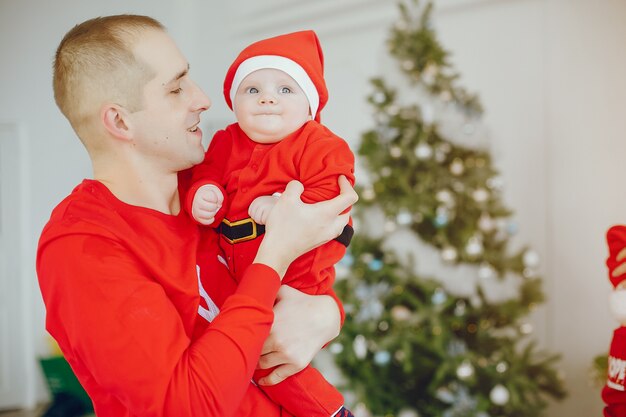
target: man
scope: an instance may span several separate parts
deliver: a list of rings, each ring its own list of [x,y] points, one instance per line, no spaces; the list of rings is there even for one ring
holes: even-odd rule
[[[58,342],[72,368],[90,396],[98,416],[217,416],[240,415],[279,416],[282,411],[249,382],[272,324],[272,309],[282,278],[291,261],[311,249],[338,236],[348,220],[348,214],[339,214],[356,201],[356,195],[345,178],[340,178],[341,194],[335,199],[312,205],[303,204],[299,197],[303,187],[297,182],[290,183],[268,218],[265,238],[254,261],[229,299],[219,301],[220,313],[206,292],[217,274],[228,273],[218,260],[216,246],[207,238],[198,252],[199,232],[193,221],[182,213],[178,174],[203,160],[202,133],[198,127],[201,113],[210,107],[210,101],[189,77],[189,65],[161,24],[148,17],[123,15],[92,19],[75,27],[64,37],[56,53],[54,68],[55,100],[90,154],[95,180],[84,180],[54,211],[40,238],[37,260],[38,277],[47,312],[47,329]],[[314,330],[306,335],[308,346],[321,346],[336,334],[336,327],[322,333],[313,321],[309,323]],[[286,364],[271,383],[299,370]],[[270,353],[267,366],[280,364],[280,352]],[[320,303],[320,299],[309,299],[303,304]],[[320,305],[313,309],[319,317]]]

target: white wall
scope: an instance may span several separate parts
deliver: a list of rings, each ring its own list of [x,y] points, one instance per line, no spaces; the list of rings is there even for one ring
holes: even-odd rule
[[[626,4],[621,0],[438,0],[434,24],[462,77],[463,86],[479,94],[486,110],[484,121],[489,131],[490,149],[505,181],[505,198],[520,228],[513,245],[530,244],[542,257],[548,303],[533,316],[537,337],[547,349],[563,353],[562,365],[571,396],[564,403],[552,406],[549,415],[600,415],[599,389],[588,385],[588,372],[592,357],[607,350],[613,323],[604,303],[610,287],[605,276],[603,231],[614,222],[625,222],[626,195],[619,180],[626,176],[626,165],[619,159],[626,154],[626,141],[620,137],[626,126],[622,113],[626,107],[626,61],[621,40],[626,39]],[[39,354],[44,350],[43,309],[34,277],[34,246],[51,209],[81,178],[90,175],[87,156],[52,101],[50,63],[58,41],[73,24],[96,15],[130,12],[152,15],[166,24],[189,58],[196,81],[206,89],[215,104],[202,121],[206,132],[232,118],[221,97],[222,76],[240,48],[255,39],[291,30],[309,28],[317,29],[325,52],[330,100],[324,112],[324,122],[354,145],[371,123],[365,98],[370,90],[367,80],[394,64],[387,56],[384,44],[388,27],[397,15],[393,0],[298,1],[292,0],[211,2],[196,0],[129,2],[118,0],[100,3],[71,0],[13,2],[0,0],[0,54],[3,58],[0,81],[0,120],[16,120],[25,127],[30,177],[26,192],[32,205],[28,211],[30,251],[25,262],[25,277],[32,285],[31,342]]]

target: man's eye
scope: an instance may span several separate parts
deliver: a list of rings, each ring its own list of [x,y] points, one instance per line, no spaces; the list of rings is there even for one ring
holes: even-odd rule
[[[182,88],[181,89],[180,87],[176,89],[170,92],[173,94],[180,94],[182,92]]]
[[[292,92],[290,88],[288,87],[282,87],[280,90],[281,93],[283,93],[287,94]]]
[[[248,90],[249,93],[254,94],[258,93],[259,92],[257,88],[253,87],[250,87]]]

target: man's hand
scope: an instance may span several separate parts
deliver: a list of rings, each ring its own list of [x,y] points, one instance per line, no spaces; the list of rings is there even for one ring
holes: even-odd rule
[[[249,208],[248,212],[251,218],[258,224],[266,224],[267,219],[272,209],[278,200],[278,197],[270,196],[261,196],[254,199]]]
[[[192,216],[197,222],[203,225],[209,225],[213,223],[215,216],[221,207],[224,198],[222,193],[218,187],[208,184],[210,185],[205,185],[199,188],[194,196],[192,204]]]
[[[340,194],[333,199],[312,204],[306,204],[301,201],[300,196],[304,189],[301,183],[297,181],[291,181],[275,205],[267,219],[265,236],[258,251],[254,262],[264,264],[273,268],[282,277],[290,263],[304,253],[339,236],[349,219],[349,213],[339,214],[346,210],[358,200],[358,196],[344,175],[339,177]]]
[[[274,385],[305,368],[324,345],[337,336],[340,329],[340,316],[338,306],[332,297],[324,295],[315,296],[306,294],[283,284],[279,290],[274,310],[275,317],[271,332],[264,345],[258,366],[262,369],[277,367],[268,375],[257,382],[261,385]]]

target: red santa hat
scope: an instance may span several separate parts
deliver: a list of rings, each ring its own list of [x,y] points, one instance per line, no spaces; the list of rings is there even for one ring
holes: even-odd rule
[[[312,117],[319,122],[320,114],[328,99],[328,93],[323,74],[323,55],[319,40],[314,31],[308,30],[282,35],[259,41],[250,45],[243,50],[228,69],[224,83],[224,96],[228,105],[232,110],[235,93],[240,84],[247,75],[259,69],[270,68],[281,70],[293,78],[303,90],[309,102]]]
[[[626,248],[626,226],[620,225],[610,227],[606,234],[607,243],[609,251],[609,255],[606,261],[606,264],[608,268],[609,278],[614,287],[617,287],[622,281],[626,279],[626,273],[616,277],[612,276],[613,271],[626,260],[623,259],[618,262],[617,256],[621,251],[622,249]]]

